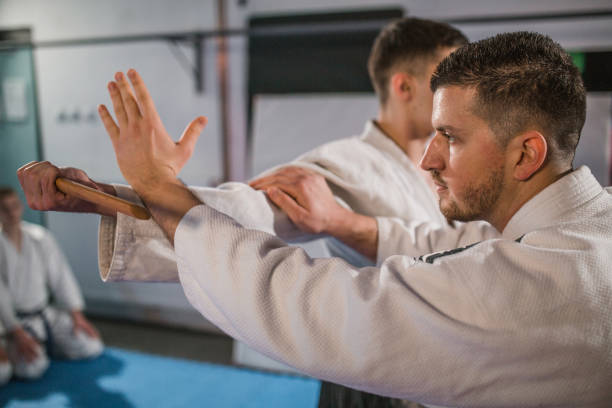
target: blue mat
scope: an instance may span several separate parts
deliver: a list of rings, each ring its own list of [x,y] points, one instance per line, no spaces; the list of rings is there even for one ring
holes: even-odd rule
[[[0,407],[14,408],[37,407],[111,407],[116,408],[165,407],[316,407],[319,395],[320,382],[312,379],[267,373],[237,368],[143,354],[119,349],[107,348],[103,355],[92,361],[53,361],[45,376],[36,382],[13,381],[0,389]]]

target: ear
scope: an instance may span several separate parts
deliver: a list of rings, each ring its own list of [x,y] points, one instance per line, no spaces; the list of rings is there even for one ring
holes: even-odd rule
[[[514,166],[514,176],[517,180],[526,181],[542,167],[546,159],[548,147],[545,137],[539,131],[531,130],[520,135],[515,139],[517,152],[516,159]]]
[[[390,90],[392,95],[397,99],[403,101],[408,101],[412,99],[414,95],[414,79],[411,75],[401,72],[396,72],[391,76],[390,81]]]

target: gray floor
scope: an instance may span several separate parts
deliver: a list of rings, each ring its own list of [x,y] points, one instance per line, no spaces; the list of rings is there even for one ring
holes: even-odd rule
[[[178,358],[210,362],[220,364],[231,364],[232,346],[232,339],[226,336],[179,328],[168,327],[125,320],[119,320],[89,316],[90,321],[96,326],[107,346]]]

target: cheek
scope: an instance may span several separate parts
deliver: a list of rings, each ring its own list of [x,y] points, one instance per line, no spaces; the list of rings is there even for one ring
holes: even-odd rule
[[[447,182],[451,195],[456,196],[461,196],[464,190],[466,185],[474,184],[478,180],[487,172],[486,166],[483,167],[484,161],[480,155],[476,154],[470,154],[463,149],[451,145],[449,149],[448,169],[445,173],[445,181]]]

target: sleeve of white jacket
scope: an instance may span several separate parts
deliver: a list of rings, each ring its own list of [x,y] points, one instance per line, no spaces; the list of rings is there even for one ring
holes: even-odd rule
[[[177,282],[178,278],[174,250],[161,229],[153,219],[144,221],[119,213],[115,217],[102,216],[99,231],[98,257],[100,274],[104,281],[132,281]],[[284,212],[271,203],[262,191],[257,191],[242,183],[230,182],[215,188],[205,187],[194,187],[190,188],[195,195],[217,210],[232,217],[245,227],[264,231],[280,237],[285,240],[304,240],[317,238],[319,236],[306,234],[297,229]],[[137,194],[128,186],[114,185],[117,195],[129,201],[143,204]]]
[[[488,239],[497,238],[501,235],[492,225],[484,221],[476,221],[465,223],[456,223],[454,227],[447,226],[443,227],[434,222],[410,221],[398,218],[386,217],[376,217],[378,232],[377,265],[381,264],[386,259],[394,255],[405,255],[416,257],[423,255],[462,247]]]
[[[405,398],[435,405],[512,406],[536,406],[541,397],[561,403],[575,391],[560,392],[555,372],[572,362],[572,343],[562,336],[555,337],[539,329],[557,329],[549,320],[553,310],[567,301],[556,297],[544,313],[533,313],[534,304],[547,290],[548,280],[534,278],[549,266],[535,263],[533,270],[515,274],[517,264],[525,261],[520,253],[520,244],[510,240],[489,240],[447,257],[440,257],[428,264],[403,255],[389,258],[380,266],[358,269],[338,258],[310,259],[301,248],[286,246],[280,239],[260,231],[246,229],[204,204],[192,208],[178,226],[175,236],[175,247],[182,287],[190,303],[220,329],[266,355],[315,377],[382,395]],[[522,327],[520,319],[529,316],[529,327]],[[490,263],[493,253],[499,266],[492,268]],[[517,302],[517,293],[521,293],[521,302]],[[557,334],[563,332],[563,321]]]

